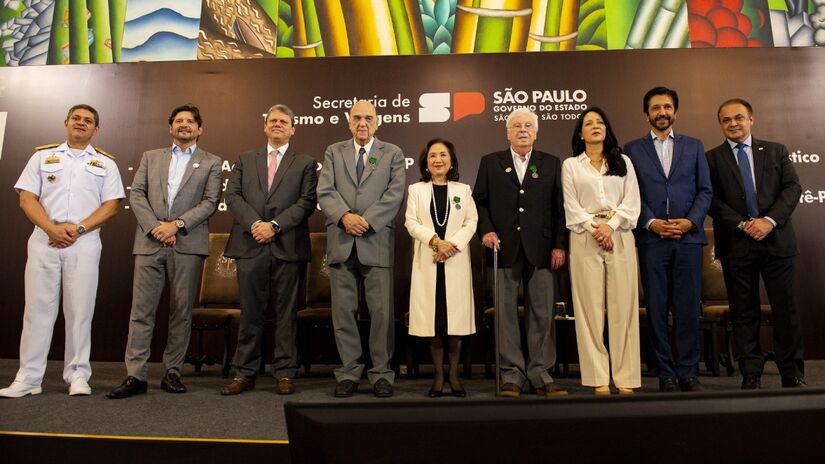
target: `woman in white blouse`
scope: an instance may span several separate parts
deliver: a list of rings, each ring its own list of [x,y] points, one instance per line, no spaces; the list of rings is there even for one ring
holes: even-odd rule
[[[453,145],[448,140],[434,139],[428,142],[419,159],[421,182],[409,186],[404,225],[413,239],[414,254],[411,275],[409,333],[414,336],[429,337],[435,375],[429,397],[439,397],[443,395],[444,378],[443,359],[445,345],[448,353],[450,391],[453,396],[464,397],[466,393],[458,378],[458,364],[461,346],[461,336],[475,333],[475,322],[469,242],[475,234],[478,217],[470,186],[458,182],[458,162]]]
[[[604,111],[593,106],[581,114],[572,137],[574,156],[564,161],[562,171],[566,224],[571,231],[569,256],[578,350],[583,385],[593,387],[596,394],[610,394],[610,370],[612,365],[613,382],[620,394],[628,394],[641,385],[639,344],[637,259],[633,233],[640,211],[640,191],[631,161],[623,154]],[[609,353],[604,344],[605,311],[607,316]]]

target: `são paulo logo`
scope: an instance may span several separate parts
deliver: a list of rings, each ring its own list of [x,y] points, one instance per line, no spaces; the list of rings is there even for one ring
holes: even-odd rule
[[[471,115],[481,114],[485,108],[485,98],[483,94],[478,92],[445,92],[441,93],[423,93],[419,98],[419,123],[432,123],[445,122],[450,120],[457,121]]]

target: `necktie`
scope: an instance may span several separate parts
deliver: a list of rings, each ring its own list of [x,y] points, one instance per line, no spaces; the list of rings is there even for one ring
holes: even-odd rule
[[[745,149],[746,145],[740,143],[736,146],[737,150],[736,154],[739,167],[744,186],[746,205],[750,218],[755,218],[759,217],[758,201],[750,165]]]
[[[270,159],[268,170],[268,190],[271,190],[274,178],[277,168],[278,159],[277,158],[279,152],[276,150],[269,153]]]
[[[364,156],[366,152],[365,148],[361,147],[359,150],[358,159],[357,158],[356,169],[357,179],[358,183],[360,183],[364,169]]]

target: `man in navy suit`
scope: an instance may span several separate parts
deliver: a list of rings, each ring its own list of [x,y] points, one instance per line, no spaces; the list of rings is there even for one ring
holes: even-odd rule
[[[753,111],[748,101],[736,98],[723,102],[716,114],[726,141],[707,153],[714,193],[710,211],[714,228],[716,255],[721,261],[730,304],[734,335],[740,369],[743,376],[742,389],[759,389],[764,357],[759,341],[760,305],[759,279],[761,275],[771,307],[774,329],[774,351],[783,387],[805,387],[801,329],[794,289],[795,259],[798,252],[791,216],[800,199],[801,187],[786,147],[782,144],[754,139],[751,134]]]
[[[641,213],[635,233],[639,254],[640,272],[648,315],[651,346],[659,368],[660,391],[666,392],[703,390],[697,376],[697,366],[699,359],[699,331],[702,255],[702,247],[708,243],[702,227],[712,199],[711,180],[702,142],[692,137],[674,133],[673,129],[679,102],[678,95],[674,90],[657,86],[646,93],[643,102],[643,111],[651,127],[650,133],[625,145],[625,151],[633,162],[640,188],[642,203]],[[674,334],[677,354],[674,359],[669,336],[667,311],[673,305]]]

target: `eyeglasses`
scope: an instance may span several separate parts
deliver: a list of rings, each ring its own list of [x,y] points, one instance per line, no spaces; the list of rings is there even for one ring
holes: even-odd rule
[[[510,127],[511,130],[521,130],[523,129],[529,131],[534,130],[535,126],[531,123],[516,123],[511,126]]]

